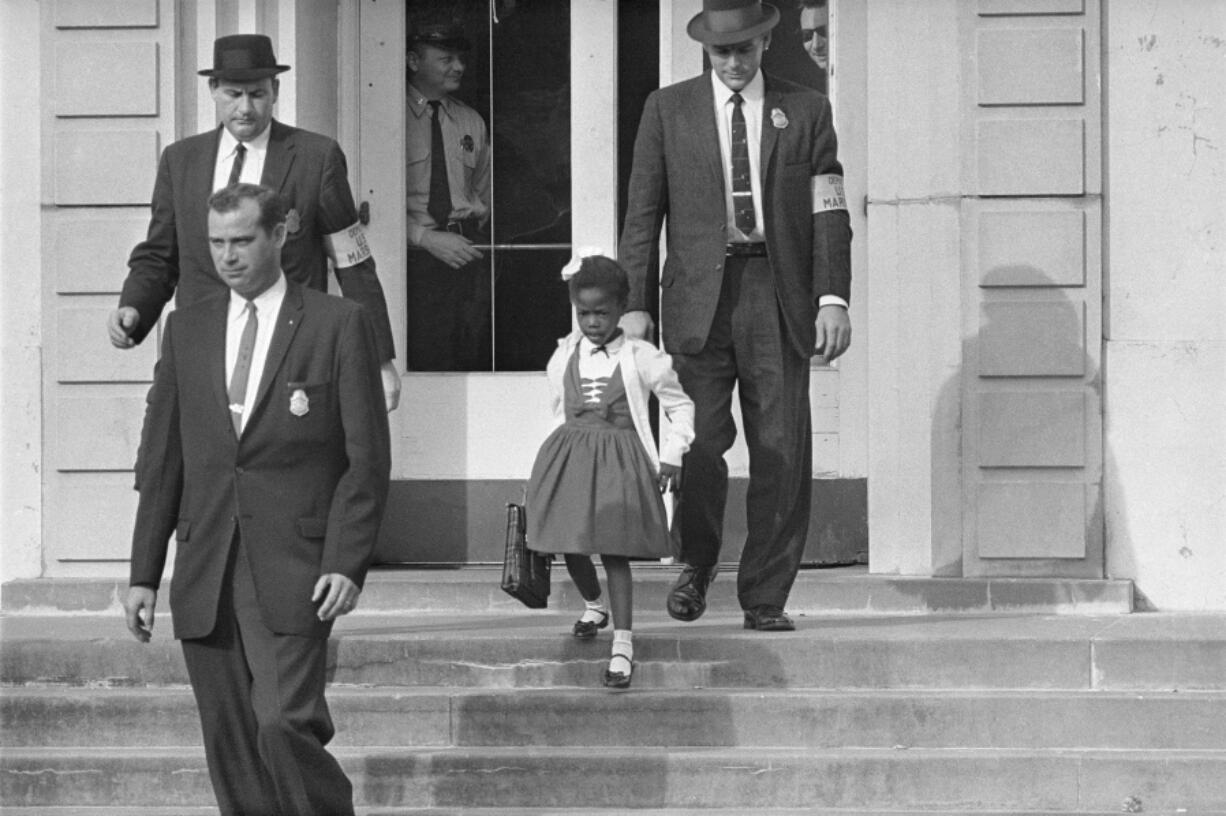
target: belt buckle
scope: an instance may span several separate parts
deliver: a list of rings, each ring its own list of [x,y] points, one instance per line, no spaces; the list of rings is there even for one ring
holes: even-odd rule
[[[445,231],[458,234],[463,235],[463,226],[461,222],[457,221],[448,221],[445,227]]]

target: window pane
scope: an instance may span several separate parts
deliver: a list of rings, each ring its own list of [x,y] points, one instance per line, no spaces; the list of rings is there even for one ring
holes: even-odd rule
[[[542,0],[463,2],[415,0],[408,3],[409,37],[429,26],[452,26],[470,42],[460,86],[449,93],[478,114],[488,132],[490,180],[480,218],[464,206],[464,198],[481,192],[461,187],[482,174],[482,139],[462,128],[443,137],[462,145],[463,170],[451,169],[450,188],[461,200],[452,200],[449,230],[468,237],[486,257],[453,272],[409,238],[409,370],[485,371],[543,369],[556,338],[570,329],[570,307],[558,272],[571,254],[569,4]],[[433,170],[428,105],[412,99],[421,90],[411,86],[408,119],[409,222],[438,224],[425,214]],[[411,84],[426,82],[417,56],[408,53]],[[454,175],[463,171],[463,183]]]

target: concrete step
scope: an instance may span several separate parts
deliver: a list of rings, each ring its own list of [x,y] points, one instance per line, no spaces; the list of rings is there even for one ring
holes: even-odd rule
[[[333,686],[328,698],[338,730],[333,745],[347,747],[647,746],[846,748],[1161,749],[1226,750],[1226,692],[1115,692],[722,690],[609,692],[577,689],[487,691]],[[138,745],[195,747],[200,744],[198,714],[189,689],[6,688],[0,698],[0,748]]]
[[[863,567],[802,570],[790,595],[789,610],[797,614],[917,614],[940,613],[1124,614],[1133,610],[1133,588],[1130,581],[1078,579],[959,578],[930,578],[872,575]],[[377,569],[370,574],[362,596],[362,609],[378,613],[455,613],[512,614],[524,608],[499,589],[500,568],[468,567],[459,569],[413,570]],[[95,612],[119,612],[127,586],[126,575],[107,579],[32,579],[11,581],[0,585],[0,613],[7,615]],[[663,608],[665,596],[679,572],[679,567],[645,563],[634,566],[638,608]],[[713,608],[736,610],[736,568],[728,567],[712,584],[710,599]],[[558,562],[550,600],[552,609],[582,609],[582,602]],[[168,581],[159,600],[165,609],[170,592]]]
[[[626,816],[626,810],[604,807],[358,807],[356,816]],[[218,816],[216,807],[52,807],[5,807],[1,812],[7,816]],[[635,816],[815,816],[812,807],[699,807],[642,807],[633,811]],[[1119,816],[1120,808],[1112,810],[1041,811],[1027,810],[958,810],[958,816]],[[858,807],[825,807],[820,811],[831,816],[933,816],[933,810],[862,809]],[[1194,816],[1226,816],[1226,810],[1200,810]]]
[[[949,813],[971,810],[1079,812],[1120,810],[1122,803],[1136,801],[1152,814],[1226,809],[1226,751],[1040,751],[848,749],[820,750],[719,748],[689,749],[611,748],[596,752],[537,748],[406,750],[367,748],[336,751],[354,784],[360,804],[369,808],[557,808],[575,810],[616,801],[624,811],[646,808],[729,808],[764,814],[771,808],[834,808],[938,810]],[[12,749],[0,755],[0,800],[8,806],[190,806],[211,804],[211,793],[202,754],[189,749],[109,749]]]
[[[648,610],[635,618],[636,689],[738,688],[963,689],[1226,690],[1226,617],[1211,615],[1140,614],[1113,616],[798,616],[798,632],[765,633],[742,630],[740,615],[714,610],[693,624],[678,624],[659,611]],[[502,615],[352,615],[338,623],[331,646],[331,681],[351,685],[508,688],[594,687],[608,657],[609,634],[584,643],[569,636],[573,613],[523,611]],[[0,682],[7,685],[41,684],[134,686],[187,684],[180,648],[170,636],[169,616],[159,616],[152,644],[135,643],[115,615],[15,616],[3,618]]]

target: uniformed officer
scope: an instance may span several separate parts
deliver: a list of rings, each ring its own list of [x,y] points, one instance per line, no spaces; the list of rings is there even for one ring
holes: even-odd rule
[[[424,371],[476,371],[492,369],[489,263],[476,245],[488,242],[487,230],[490,210],[491,166],[487,128],[479,113],[452,96],[460,87],[470,42],[459,27],[448,23],[416,26],[408,38],[407,195],[409,257],[407,279],[408,309],[408,369]]]

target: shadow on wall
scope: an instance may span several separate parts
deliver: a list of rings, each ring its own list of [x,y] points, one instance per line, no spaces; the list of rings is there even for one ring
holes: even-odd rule
[[[1100,343],[1099,335],[1087,338],[1087,324],[1097,330],[1097,321],[1087,321],[1086,304],[1035,266],[999,265],[981,273],[976,331],[963,337],[961,367],[942,384],[931,419],[934,574],[946,576],[1046,577],[1104,578],[1105,574],[1102,481],[1105,454],[1102,427],[1101,375],[1096,354],[1087,353],[1087,342]],[[960,461],[960,468],[941,465]]]

